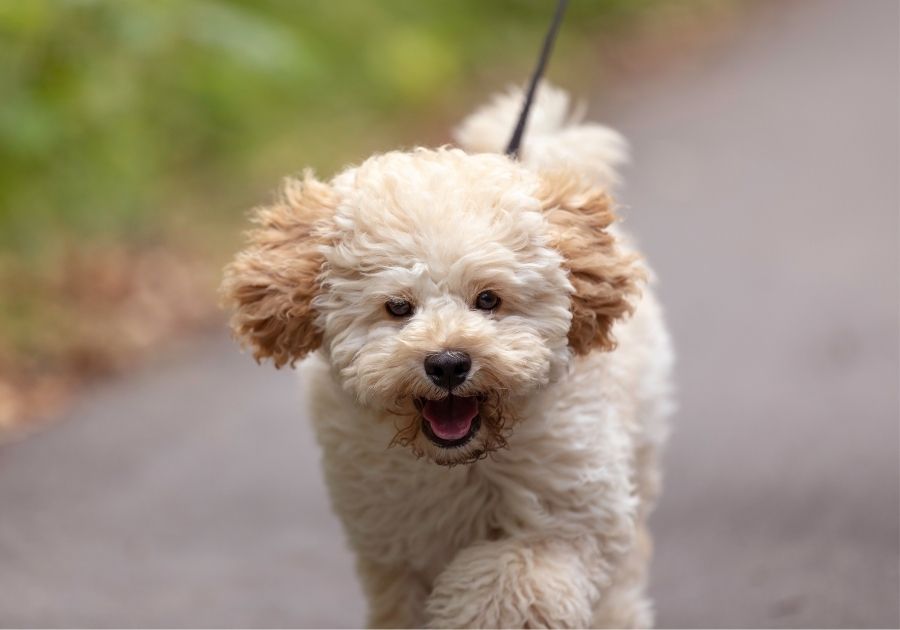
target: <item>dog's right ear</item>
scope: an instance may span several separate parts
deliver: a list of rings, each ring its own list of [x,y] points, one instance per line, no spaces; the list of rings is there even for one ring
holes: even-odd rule
[[[300,359],[320,346],[322,334],[316,324],[316,315],[311,303],[320,290],[319,277],[325,259],[320,247],[325,243],[324,235],[338,202],[336,193],[327,185],[314,179],[310,172],[305,172],[302,180],[287,179],[275,204],[256,209],[253,220],[259,226],[248,233],[249,245],[226,267],[220,291],[224,302],[235,310],[230,323],[234,334],[244,346],[250,346],[257,361],[271,358],[277,368]]]

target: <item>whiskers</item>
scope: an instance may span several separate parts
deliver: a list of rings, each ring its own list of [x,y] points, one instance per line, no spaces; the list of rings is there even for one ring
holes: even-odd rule
[[[421,431],[421,423],[423,419],[421,411],[414,402],[412,411],[403,414],[395,413],[385,414],[393,416],[393,422],[395,429],[395,433],[388,445],[388,449],[397,446],[410,447],[418,459],[425,455],[417,440]]]
[[[411,396],[405,392],[390,402],[382,416],[384,420],[392,422],[395,432],[387,447],[408,447],[418,459],[426,456],[441,465],[450,466],[473,463],[496,451],[508,448],[508,439],[518,419],[510,399],[510,389],[491,383],[476,388],[475,384],[454,390],[454,395],[478,397],[479,403],[479,414],[481,425],[477,435],[466,445],[454,448],[444,448],[434,444],[423,435],[422,424],[425,420],[422,411],[427,396]]]

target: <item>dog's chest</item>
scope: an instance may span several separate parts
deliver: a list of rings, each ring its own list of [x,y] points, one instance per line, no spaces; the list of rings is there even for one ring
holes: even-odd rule
[[[379,452],[378,472],[355,466],[355,474],[344,468],[340,484],[331,484],[336,509],[343,519],[352,543],[358,551],[373,560],[392,564],[400,563],[422,572],[427,579],[450,560],[457,551],[477,541],[497,536],[505,505],[495,484],[479,470],[479,464],[449,468],[437,466],[426,460],[416,460],[403,450]]]
[[[340,395],[324,396],[330,391],[323,387],[314,398],[313,419],[323,451],[323,461],[332,501],[356,553],[370,562],[412,568],[430,582],[460,550],[478,541],[551,532],[555,535],[583,536],[587,531],[601,535],[619,525],[609,514],[620,511],[627,516],[631,504],[628,479],[630,446],[616,423],[602,414],[604,405],[592,399],[568,399],[555,392],[553,405],[522,420],[509,440],[509,447],[473,464],[448,468],[414,456],[406,447],[386,448],[393,435],[392,427],[360,412]]]

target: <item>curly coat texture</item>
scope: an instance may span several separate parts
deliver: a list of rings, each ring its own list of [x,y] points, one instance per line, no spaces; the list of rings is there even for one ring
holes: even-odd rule
[[[248,247],[227,267],[222,292],[234,309],[232,329],[258,360],[271,359],[277,367],[304,359],[298,366],[320,444],[332,503],[343,522],[370,605],[369,625],[381,627],[637,627],[652,624],[652,609],[644,591],[651,544],[645,521],[659,490],[657,452],[664,439],[672,355],[661,314],[647,283],[647,271],[618,229],[609,187],[615,182],[615,165],[624,158],[624,142],[613,130],[572,120],[566,93],[542,85],[520,163],[490,151],[500,150],[515,113],[513,94],[503,95],[465,121],[457,132],[463,148],[420,149],[376,155],[323,184],[307,173],[302,180],[288,180],[277,202],[258,211]],[[448,448],[425,435],[423,405],[448,395],[423,372],[424,357],[445,350],[464,352],[472,358],[467,378],[452,393],[477,400],[479,422],[466,443]],[[386,301],[406,299],[413,309],[407,317],[393,317],[385,308]],[[495,310],[478,310],[477,296],[488,289],[501,298]]]
[[[321,342],[321,331],[316,327],[312,299],[320,290],[318,279],[325,258],[318,249],[317,223],[324,221],[334,212],[337,200],[330,188],[314,179],[308,171],[302,180],[287,179],[278,201],[270,206],[258,208],[254,218],[259,227],[249,233],[250,247],[240,253],[229,267],[221,291],[236,306],[231,325],[237,336],[250,344],[257,360],[271,358],[277,367],[293,362],[317,348]]]

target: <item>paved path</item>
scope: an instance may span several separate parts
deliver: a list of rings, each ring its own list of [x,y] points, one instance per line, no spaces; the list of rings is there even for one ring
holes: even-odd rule
[[[898,216],[898,6],[895,2],[823,0],[779,7],[755,18],[746,33],[699,67],[640,90],[625,92],[605,113],[633,139],[636,161],[625,198],[633,209],[627,218],[656,265],[680,355],[681,409],[668,458],[667,492],[653,523],[659,539],[653,586],[663,626],[898,626]],[[98,388],[58,428],[0,450],[0,626],[356,626],[363,621],[363,605],[337,523],[328,510],[309,429],[300,417],[292,375],[258,368],[221,338],[198,343],[132,379]]]

